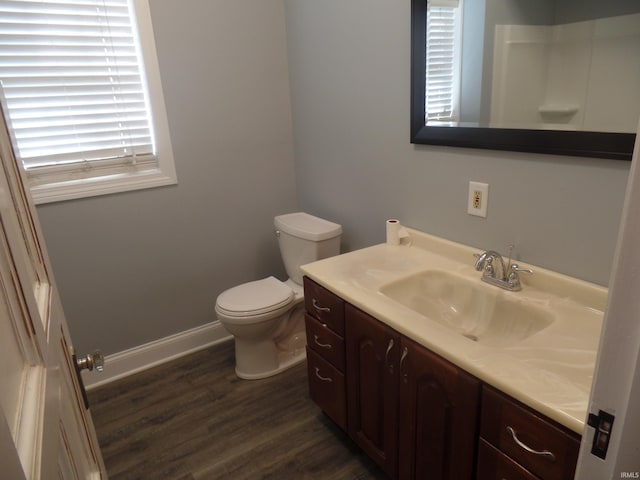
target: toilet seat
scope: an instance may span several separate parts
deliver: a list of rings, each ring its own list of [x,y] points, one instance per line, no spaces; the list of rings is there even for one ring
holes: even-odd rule
[[[287,306],[293,301],[294,293],[292,289],[284,283],[272,276],[264,279],[250,282],[234,287],[225,291],[218,296],[216,305],[216,309],[228,317],[251,317],[279,310]]]

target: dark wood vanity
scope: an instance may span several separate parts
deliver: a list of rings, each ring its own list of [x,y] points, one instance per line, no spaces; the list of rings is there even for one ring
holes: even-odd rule
[[[308,376],[310,396],[317,405],[339,426],[393,479],[500,480],[573,480],[580,443],[580,436],[488,385],[436,354],[347,302],[305,276],[304,282],[306,315]]]

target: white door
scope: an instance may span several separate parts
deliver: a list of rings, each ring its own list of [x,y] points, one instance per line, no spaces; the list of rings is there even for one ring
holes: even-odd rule
[[[22,179],[22,171],[13,154],[4,119],[0,114],[0,412],[0,477],[10,479],[107,479],[106,473],[89,411],[85,407],[81,387],[75,371],[72,345],[33,203]]]
[[[584,434],[575,478],[579,480],[606,479],[640,479],[640,249],[640,129],[639,125],[634,151],[610,283],[608,304],[605,314],[594,379],[589,402],[589,413],[597,416],[601,411],[614,416],[612,425],[593,418],[593,426],[586,426]]]

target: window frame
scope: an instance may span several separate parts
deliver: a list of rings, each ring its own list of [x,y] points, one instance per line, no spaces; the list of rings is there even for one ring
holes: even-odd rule
[[[140,48],[142,55],[142,71],[147,84],[151,114],[152,129],[154,133],[155,157],[124,165],[118,160],[111,161],[87,162],[85,166],[71,165],[59,165],[26,170],[22,165],[24,175],[35,203],[42,204],[177,184],[177,178],[163,93],[151,19],[149,0],[130,0],[133,18],[138,30]]]
[[[451,100],[450,104],[449,115],[429,120],[429,110],[427,105],[428,97],[425,91],[425,123],[430,121],[436,124],[447,125],[460,120],[461,79],[462,57],[461,53],[462,49],[462,44],[463,0],[427,0],[427,13],[430,9],[439,8],[443,8],[451,10],[454,18],[452,23],[453,29],[452,37],[454,44],[450,50],[448,50],[452,57],[451,66],[452,71],[451,73],[452,79],[449,87],[449,91]],[[427,91],[430,85],[428,80],[429,74],[429,51],[427,47],[425,53],[426,60],[425,67],[425,73],[427,78],[425,87]],[[426,28],[426,38],[427,46],[429,45],[429,21],[427,15]]]

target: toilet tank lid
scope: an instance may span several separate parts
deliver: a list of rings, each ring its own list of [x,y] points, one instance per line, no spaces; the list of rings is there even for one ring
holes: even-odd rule
[[[330,239],[339,236],[342,232],[341,225],[314,216],[303,212],[298,212],[281,215],[275,217],[274,222],[275,227],[279,230],[306,240],[319,241]]]

